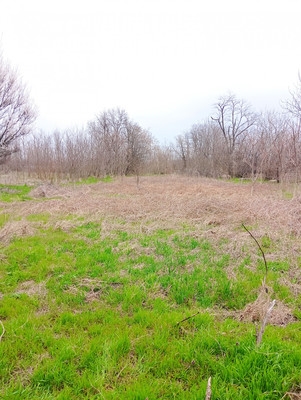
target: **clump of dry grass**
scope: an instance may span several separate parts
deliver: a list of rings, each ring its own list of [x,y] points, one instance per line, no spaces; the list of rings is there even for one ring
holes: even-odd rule
[[[73,295],[82,294],[84,297],[86,303],[88,303],[100,300],[100,299],[103,294],[104,290],[108,288],[108,287],[113,288],[119,288],[124,284],[121,282],[107,282],[102,280],[90,278],[83,278],[77,280],[74,284],[69,286],[64,290],[65,292]]]
[[[239,313],[239,320],[246,322],[252,322],[259,323],[263,321],[271,304],[271,297],[269,293],[265,287],[261,287],[259,294],[255,301],[246,305],[244,309]],[[269,317],[268,323],[272,325],[285,326],[290,323],[295,321],[296,319],[293,314],[291,309],[280,301],[277,301],[274,307],[272,312]]]
[[[25,220],[21,220],[17,221],[10,221],[5,224],[0,230],[0,242],[4,244],[8,244],[14,237],[19,237],[26,236],[34,234],[35,230],[31,223]]]
[[[300,391],[296,392],[298,391],[294,392],[288,392],[283,396],[281,400],[301,400],[301,393]]]
[[[46,282],[40,282],[38,283],[32,280],[28,280],[30,281],[21,282],[16,291],[16,294],[26,294],[29,296],[33,296],[44,297],[47,295]]]

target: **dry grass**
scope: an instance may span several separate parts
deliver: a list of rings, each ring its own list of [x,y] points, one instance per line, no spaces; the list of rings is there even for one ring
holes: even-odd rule
[[[15,235],[31,234],[34,229],[33,224],[26,220],[27,215],[49,213],[52,221],[56,219],[57,226],[66,231],[74,226],[74,221],[61,221],[59,216],[77,215],[92,221],[103,219],[102,232],[104,236],[107,223],[111,230],[112,219],[116,225],[121,220],[141,232],[150,232],[162,227],[163,222],[166,229],[179,226],[185,223],[190,225],[192,235],[204,235],[217,243],[221,237],[227,237],[231,253],[237,251],[239,256],[239,250],[244,243],[250,243],[250,239],[240,227],[242,222],[250,226],[254,235],[260,237],[267,234],[277,245],[277,257],[281,257],[280,253],[287,254],[289,241],[289,251],[297,257],[300,249],[296,241],[291,244],[290,237],[301,238],[301,195],[296,195],[291,200],[283,197],[283,188],[276,184],[265,183],[256,185],[252,196],[250,185],[200,178],[174,175],[170,176],[162,176],[142,177],[138,188],[135,178],[120,178],[111,183],[102,183],[79,186],[56,186],[48,184],[38,186],[32,193],[36,200],[23,202],[6,203],[1,206],[5,213],[23,217],[18,221],[13,220],[5,224],[0,231],[0,241],[7,242]],[[267,252],[267,258],[271,259],[274,255]]]
[[[195,178],[175,175],[166,176],[142,177],[138,188],[135,178],[120,178],[111,183],[100,183],[91,185],[62,187],[48,184],[42,185],[32,191],[32,195],[37,197],[35,201],[5,204],[5,211],[10,214],[16,214],[25,217],[30,214],[47,212],[54,216],[73,214],[81,215],[93,219],[113,217],[123,219],[127,222],[143,223],[153,221],[155,226],[163,221],[168,224],[190,223],[196,227],[207,227],[207,235],[223,235],[231,232],[231,240],[239,240],[247,235],[243,232],[235,232],[235,228],[239,227],[242,222],[252,227],[253,232],[259,236],[263,234],[268,234],[275,238],[287,235],[301,236],[301,195],[296,195],[291,201],[282,197],[283,189],[275,184],[257,184],[252,196],[250,185],[200,178]],[[149,222],[145,229],[153,229]]]
[[[47,294],[46,283],[44,282],[36,283],[35,281],[29,280],[31,281],[26,281],[21,283],[18,287],[16,293],[17,294],[21,294],[23,293],[29,295],[27,296],[32,296],[45,297]]]
[[[244,321],[259,323],[263,320],[271,303],[271,298],[269,294],[262,288],[257,298],[254,302],[247,304],[243,311],[239,313],[239,320]],[[291,309],[280,301],[277,301],[275,307],[274,307],[268,322],[272,325],[285,326],[289,323],[293,322],[297,319],[293,315]]]

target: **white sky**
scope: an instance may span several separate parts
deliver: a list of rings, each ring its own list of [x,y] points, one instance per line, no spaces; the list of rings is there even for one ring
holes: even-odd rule
[[[218,97],[230,91],[251,102],[257,109],[274,108],[288,96],[288,90],[296,84],[301,65],[301,0],[73,0],[0,0],[0,44],[4,55],[22,76],[39,111],[37,127],[47,131],[77,126],[82,127],[98,113],[108,108],[117,107],[125,109],[131,118],[152,132],[155,137],[168,142],[177,135],[189,130],[192,124],[208,118],[212,112],[212,105]]]

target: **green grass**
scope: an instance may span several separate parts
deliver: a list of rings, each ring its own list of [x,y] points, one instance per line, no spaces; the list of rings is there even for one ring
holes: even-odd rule
[[[49,221],[50,215],[49,213],[41,213],[39,214],[31,214],[27,216],[27,220],[33,222],[41,222],[45,224],[46,223]]]
[[[6,213],[2,213],[4,214],[0,214],[0,228],[2,228],[7,222],[8,220],[9,222],[10,216],[10,215]]]
[[[55,223],[48,214],[32,214],[26,218],[31,223],[42,222],[33,236],[17,237],[1,249],[0,288],[0,319],[5,329],[0,345],[0,399],[13,399],[204,399],[208,377],[212,376],[212,399],[281,399],[287,391],[297,388],[301,381],[301,321],[284,327],[267,326],[261,347],[256,347],[255,326],[229,317],[217,317],[215,310],[238,311],[256,298],[263,275],[262,265],[258,262],[257,271],[250,269],[251,259],[245,251],[241,260],[234,259],[220,247],[202,238],[194,238],[186,226],[176,229],[159,229],[148,234],[136,232],[130,224],[120,223],[118,230],[113,222],[111,231],[102,233],[102,220],[94,222],[73,218],[77,223],[68,233],[55,228]],[[289,288],[281,285],[281,278],[289,267],[289,260],[280,260],[270,263],[268,284],[273,287],[277,299],[293,305],[299,316],[301,299],[295,299]],[[272,245],[270,238],[264,237],[261,244],[267,249]],[[232,266],[236,279],[229,278],[227,271]]]
[[[75,182],[77,185],[92,184],[100,182],[109,183],[113,181],[113,178],[109,175],[102,178],[97,177],[93,176],[90,176],[84,179],[78,180],[80,181]]]
[[[29,193],[32,189],[32,187],[25,185],[8,185],[0,184],[0,201],[5,202],[20,201],[24,201],[30,199],[28,195]]]

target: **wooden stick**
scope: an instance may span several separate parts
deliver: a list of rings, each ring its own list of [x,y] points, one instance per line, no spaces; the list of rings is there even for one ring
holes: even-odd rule
[[[2,332],[0,336],[0,340],[1,342],[3,335],[4,337],[5,331],[5,329],[3,324],[1,320],[0,319],[0,324],[2,328]]]
[[[206,395],[205,400],[210,400],[211,398],[211,393],[212,395],[211,388],[211,377],[209,377],[207,384]]]
[[[188,320],[194,317],[200,313],[199,310],[198,312],[190,316],[185,318],[182,320],[176,323],[178,324],[175,325],[179,325],[179,324]]]
[[[262,340],[262,337],[267,323],[273,309],[276,303],[276,302],[275,298],[271,303],[269,308],[268,309],[262,322],[260,330],[257,336],[257,346],[259,346]]]

